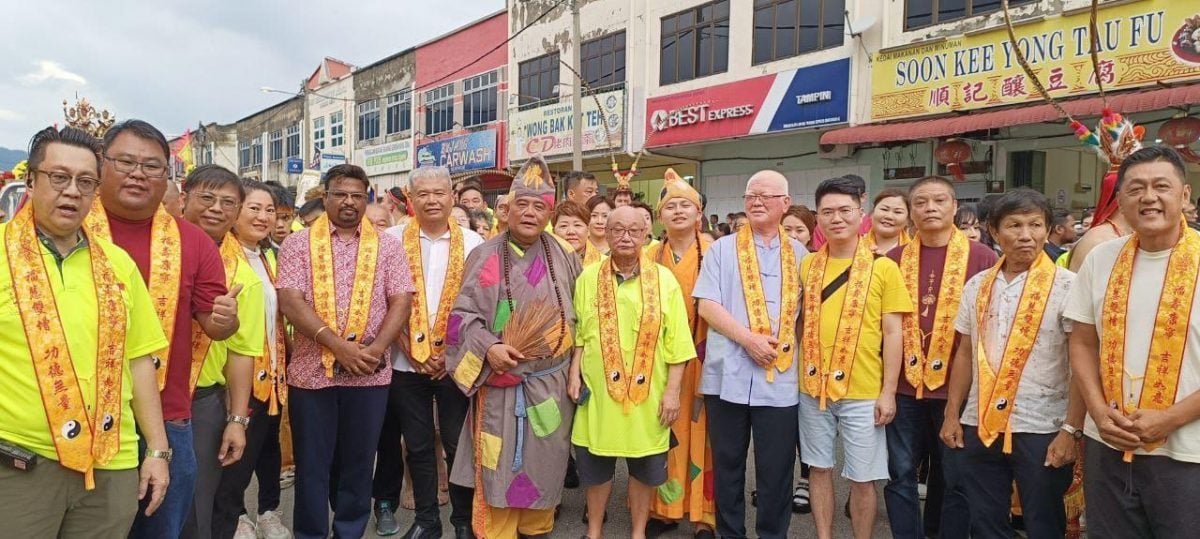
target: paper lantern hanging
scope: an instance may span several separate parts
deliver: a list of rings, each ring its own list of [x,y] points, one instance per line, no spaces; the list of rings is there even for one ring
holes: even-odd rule
[[[959,139],[950,139],[939,144],[934,153],[935,157],[940,164],[945,165],[955,180],[961,182],[966,180],[962,164],[968,161],[972,158],[972,150],[969,144]]]
[[[1177,150],[1185,160],[1194,163],[1200,163],[1200,156],[1189,146],[1200,138],[1200,118],[1184,116],[1170,119],[1163,123],[1158,129],[1158,138],[1162,140],[1164,144],[1168,145]]]

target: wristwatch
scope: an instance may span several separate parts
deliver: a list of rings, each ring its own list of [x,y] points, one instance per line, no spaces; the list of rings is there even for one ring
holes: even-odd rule
[[[173,450],[169,448],[167,450],[163,450],[147,449],[145,454],[145,458],[159,458],[164,460],[168,463],[170,463],[172,459],[173,455]]]
[[[1064,422],[1060,427],[1060,430],[1067,433],[1072,436],[1075,440],[1079,440],[1083,438],[1084,434],[1083,429],[1077,428],[1070,425]]]
[[[244,427],[248,428],[250,421],[250,417],[246,416],[240,416],[232,414],[228,414],[226,420],[227,423],[236,423],[240,424]]]

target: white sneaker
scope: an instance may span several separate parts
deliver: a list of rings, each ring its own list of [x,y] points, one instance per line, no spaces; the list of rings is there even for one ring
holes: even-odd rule
[[[241,515],[238,520],[238,525],[233,539],[258,539],[258,534],[254,522],[246,515]]]
[[[284,526],[279,515],[276,511],[268,511],[258,516],[258,538],[265,539],[291,539],[293,534]]]
[[[918,483],[917,487],[919,499],[923,501],[927,499],[927,483]]]

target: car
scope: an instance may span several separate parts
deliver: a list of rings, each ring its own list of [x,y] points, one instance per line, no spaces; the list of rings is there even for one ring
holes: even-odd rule
[[[26,186],[24,182],[11,182],[0,188],[0,212],[3,212],[3,216],[0,216],[0,222],[5,222],[11,219],[16,213],[19,208],[27,190]]]

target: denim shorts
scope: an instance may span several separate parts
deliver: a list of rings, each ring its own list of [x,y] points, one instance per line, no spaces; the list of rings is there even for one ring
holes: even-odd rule
[[[874,410],[875,400],[851,400],[827,401],[827,410],[819,410],[819,399],[801,393],[799,401],[799,422],[802,462],[814,468],[832,469],[835,465],[835,439],[839,433],[843,440],[844,460],[842,476],[851,481],[864,482],[889,479],[885,426],[875,426]]]

